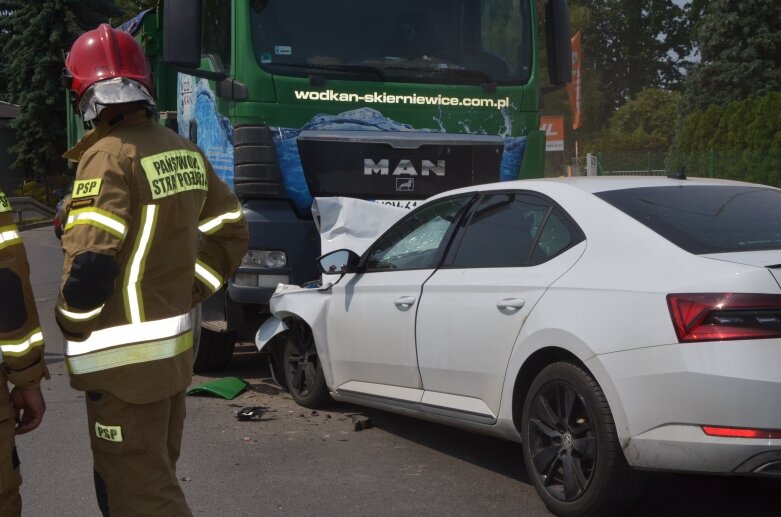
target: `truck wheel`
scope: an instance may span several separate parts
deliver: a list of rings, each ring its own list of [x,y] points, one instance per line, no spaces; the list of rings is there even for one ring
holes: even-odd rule
[[[332,402],[326,383],[311,330],[307,324],[300,320],[296,320],[289,325],[290,329],[284,351],[285,378],[289,393],[298,404],[305,407],[314,409],[326,407]]]
[[[201,326],[201,309],[200,305],[194,309],[192,314],[193,328],[193,372],[202,373],[216,371],[225,368],[232,357],[235,345],[235,335],[230,332],[220,332]]]
[[[593,377],[582,367],[567,361],[547,365],[534,380],[524,402],[521,429],[525,466],[538,494],[552,513],[561,516],[602,515],[617,515],[630,505],[642,489],[644,476],[630,467],[627,463],[618,439],[611,411],[603,392]]]

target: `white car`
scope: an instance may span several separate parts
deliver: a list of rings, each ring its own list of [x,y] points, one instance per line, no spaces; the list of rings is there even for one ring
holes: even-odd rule
[[[477,186],[438,195],[400,219],[360,255],[344,249],[327,253],[318,261],[327,277],[319,289],[282,288],[272,300],[272,318],[263,324],[255,341],[261,350],[269,344],[294,399],[303,406],[316,407],[334,399],[410,415],[522,442],[527,472],[548,508],[558,515],[608,514],[608,509],[628,504],[638,493],[643,469],[781,477],[781,190],[735,181],[647,178],[569,178],[519,181]],[[283,331],[288,337],[270,340]]]

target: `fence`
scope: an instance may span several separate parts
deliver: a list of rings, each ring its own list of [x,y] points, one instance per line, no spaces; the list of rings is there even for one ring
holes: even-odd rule
[[[33,198],[42,203],[51,207],[55,206],[62,196],[62,192],[72,180],[65,176],[59,175],[57,176],[44,176],[40,182],[32,181],[23,181],[15,187],[5,191],[7,196],[29,197]]]
[[[621,153],[600,152],[595,154],[597,175],[670,175],[678,173],[683,167],[688,177],[706,177],[739,180],[781,187],[781,149],[766,150],[725,151],[713,150],[699,152],[674,154],[669,152]],[[583,157],[576,168],[586,174],[586,158]]]
[[[29,197],[12,197],[8,199],[13,209],[15,222],[20,225],[27,223],[45,221],[50,220],[55,214],[55,210],[48,206],[40,202]]]

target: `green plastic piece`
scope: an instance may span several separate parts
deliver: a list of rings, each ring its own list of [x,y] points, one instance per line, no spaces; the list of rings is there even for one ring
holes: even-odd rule
[[[226,377],[198,385],[188,390],[185,394],[190,395],[206,393],[218,396],[230,400],[235,398],[247,388],[248,383],[243,380],[236,377]]]

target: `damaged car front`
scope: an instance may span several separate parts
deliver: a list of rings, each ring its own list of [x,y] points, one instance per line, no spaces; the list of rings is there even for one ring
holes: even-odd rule
[[[270,301],[271,315],[262,325],[255,336],[257,349],[268,353],[270,370],[275,382],[288,389],[296,402],[306,407],[321,407],[331,402],[327,386],[334,384],[331,369],[322,367],[329,364],[327,347],[316,348],[316,343],[326,343],[326,316],[331,286],[357,265],[358,258],[374,240],[405,214],[410,213],[407,209],[345,197],[315,198],[312,209],[316,226],[320,234],[322,257],[317,261],[322,273],[322,278],[301,286],[280,284]]]

